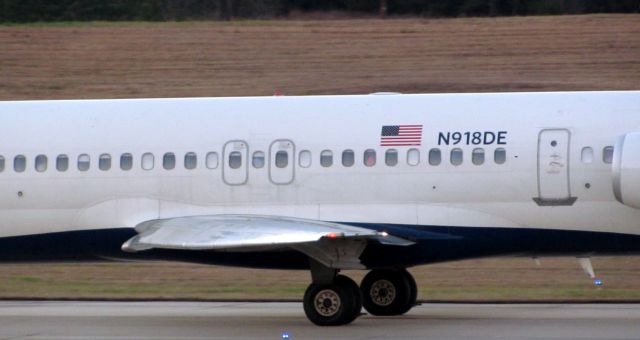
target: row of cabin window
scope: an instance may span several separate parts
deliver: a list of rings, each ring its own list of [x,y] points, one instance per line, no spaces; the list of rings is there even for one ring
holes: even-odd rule
[[[594,159],[594,151],[592,147],[584,147],[581,152],[581,161],[584,163],[592,163]],[[602,151],[602,161],[607,164],[612,164],[614,150],[613,146],[605,146]]]
[[[442,154],[440,149],[435,148],[428,151],[428,163],[433,166],[441,165],[442,160]],[[474,165],[482,165],[485,161],[485,152],[483,148],[476,148],[472,150],[471,161]],[[463,150],[459,148],[455,148],[450,151],[450,163],[455,166],[463,164]],[[407,151],[407,164],[413,166],[420,164],[420,150],[413,148]],[[372,149],[364,150],[363,165],[370,167],[376,165],[376,151]],[[395,166],[398,162],[398,151],[394,149],[390,149],[385,151],[385,164],[388,166]],[[342,165],[346,167],[354,166],[355,158],[354,150],[344,150],[342,153]],[[333,152],[330,150],[323,150],[320,155],[320,164],[324,167],[329,167],[333,165]],[[299,159],[299,165],[304,168],[311,166],[311,151],[305,150],[300,152]],[[498,148],[494,150],[494,163],[503,165],[506,161],[506,150],[503,148]],[[603,147],[602,156],[603,163],[611,164],[614,150],[612,146]],[[593,148],[589,147],[583,147],[581,158],[584,163],[593,163]]]
[[[69,169],[70,160],[67,155],[61,154],[56,157],[55,164],[56,170],[63,172]],[[98,168],[103,171],[111,170],[112,165],[112,158],[110,154],[101,154],[98,159]],[[130,153],[125,153],[120,156],[120,169],[127,171],[133,169],[133,155]],[[77,169],[81,171],[87,171],[90,169],[91,157],[87,154],[82,154],[77,157]],[[191,170],[197,168],[197,155],[193,152],[187,152],[184,157],[184,168]],[[27,158],[23,155],[16,155],[14,159],[13,167],[15,172],[24,172],[27,167]],[[141,158],[141,167],[145,170],[150,170],[154,168],[155,156],[151,153],[144,153]],[[162,158],[163,168],[169,170],[174,169],[176,165],[176,157],[174,153],[165,153]],[[35,170],[42,173],[48,169],[48,159],[46,155],[37,155],[35,158]],[[213,169],[218,167],[218,156],[216,152],[211,152],[207,154],[205,161],[207,168]],[[0,156],[0,171],[4,171],[5,163],[4,157]]]
[[[342,166],[349,167],[355,165],[355,154],[353,150],[343,150],[341,159]],[[363,164],[368,167],[374,166],[377,162],[375,149],[366,149],[363,155]],[[145,170],[152,170],[155,165],[155,156],[151,153],[144,153],[141,159],[141,167]],[[428,161],[431,166],[441,165],[442,157],[440,149],[433,148],[428,153]],[[184,168],[191,170],[197,168],[197,155],[193,152],[187,152],[184,157]],[[241,168],[242,163],[242,156],[241,152],[234,151],[229,154],[229,166],[233,169]],[[398,162],[398,150],[390,149],[385,151],[385,165],[394,167]],[[163,168],[169,170],[174,169],[176,165],[176,157],[174,153],[165,153],[162,158]],[[407,164],[413,166],[420,164],[420,153],[418,149],[412,148],[407,151]],[[265,166],[265,152],[257,151],[252,154],[252,166],[259,169]],[[125,153],[120,156],[120,168],[126,171],[133,168],[133,154]],[[284,151],[277,151],[275,157],[275,167],[284,168],[288,166],[288,153]],[[475,165],[482,165],[485,160],[485,153],[483,148],[477,148],[472,151],[471,161]],[[106,171],[111,169],[112,158],[110,154],[99,155],[98,166],[100,170]],[[329,167],[333,165],[333,151],[325,150],[320,153],[320,164],[324,167]],[[463,151],[459,148],[453,148],[450,153],[450,162],[454,165],[459,165],[463,163]],[[90,167],[90,155],[82,154],[77,157],[77,168],[81,171],[87,171]],[[35,169],[39,172],[47,171],[48,161],[47,155],[38,155],[35,159]],[[56,170],[61,171],[67,171],[69,167],[69,156],[60,154],[56,159]],[[218,167],[218,154],[214,152],[208,152],[205,159],[205,164],[208,169],[214,169]],[[299,153],[299,165],[304,168],[311,166],[311,151],[304,150]],[[14,159],[14,171],[22,172],[26,170],[26,157],[18,154]],[[494,151],[494,163],[503,164],[506,160],[506,149],[497,147]],[[581,160],[585,163],[591,163],[593,159],[593,148],[584,146],[581,153]],[[603,162],[608,164],[612,163],[613,151],[613,146],[608,146],[603,149]],[[0,171],[4,171],[5,163],[5,157],[0,156]]]
[[[363,164],[368,167],[376,166],[377,160],[376,151],[372,149],[366,149],[363,155]],[[98,157],[98,168],[103,171],[111,170],[112,164],[112,155],[104,153]],[[162,165],[165,170],[173,170],[176,166],[176,155],[170,152],[164,154],[162,158]],[[56,157],[55,166],[57,171],[63,172],[69,169],[70,160],[67,155],[61,154]],[[82,171],[89,171],[91,164],[91,157],[87,154],[82,154],[77,157],[77,170]],[[155,156],[151,153],[144,153],[141,158],[141,169],[146,170],[152,170],[155,165]],[[284,168],[289,165],[289,154],[285,151],[278,151],[275,155],[275,167]],[[242,165],[242,155],[239,151],[230,152],[228,161],[231,169],[239,169]],[[395,167],[398,163],[398,151],[393,148],[385,151],[385,165]],[[343,150],[341,158],[342,166],[349,167],[355,165],[355,154],[353,150]],[[197,168],[197,156],[195,152],[189,152],[184,155],[184,168],[190,170]],[[133,154],[125,153],[120,156],[120,169],[127,171],[133,169]],[[14,172],[24,172],[27,167],[27,158],[23,155],[16,155],[14,159]],[[48,156],[38,154],[35,158],[35,171],[44,172],[48,167]],[[252,166],[259,169],[265,166],[265,152],[257,151],[252,154]],[[429,164],[433,166],[441,165],[442,157],[440,149],[431,149],[428,154]],[[407,164],[413,166],[420,164],[420,151],[414,148],[407,151]],[[324,167],[329,167],[333,165],[333,151],[325,150],[320,153],[320,164]],[[218,167],[218,154],[214,152],[208,152],[205,159],[205,164],[208,169],[214,169]],[[485,156],[484,149],[477,148],[472,151],[472,164],[479,165],[484,164]],[[463,161],[463,149],[456,148],[451,150],[450,157],[451,164],[460,165]],[[311,166],[311,151],[304,150],[299,153],[299,165],[304,168]],[[502,165],[506,160],[506,152],[504,148],[499,148],[494,151],[494,162]],[[4,157],[0,156],[0,171],[4,171],[5,163]]]
[[[375,150],[371,149],[366,149],[363,154],[363,164],[369,168],[377,164],[377,155]],[[384,161],[387,166],[397,166],[399,152],[395,149],[387,149],[384,154]],[[442,160],[442,153],[440,149],[435,148],[428,151],[428,163],[433,166],[437,166],[441,164]],[[355,163],[355,154],[353,150],[343,150],[341,157],[341,162],[344,167],[352,167]],[[408,150],[406,160],[408,165],[415,166],[420,163],[420,150],[413,148]],[[463,150],[459,148],[455,148],[450,151],[450,160],[451,164],[456,166],[463,164]],[[474,165],[480,165],[485,163],[485,150],[481,148],[477,148],[472,151],[471,160]],[[330,150],[325,150],[320,153],[320,165],[323,167],[329,167],[333,165],[333,152]],[[299,166],[305,168],[311,166],[311,152],[307,150],[302,150],[299,155]],[[506,160],[506,150],[503,148],[498,148],[494,150],[494,162],[497,164],[503,164]]]

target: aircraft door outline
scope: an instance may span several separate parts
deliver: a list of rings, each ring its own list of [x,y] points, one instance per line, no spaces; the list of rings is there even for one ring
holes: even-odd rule
[[[538,195],[534,200],[539,206],[562,206],[573,205],[577,198],[571,196],[570,179],[570,146],[571,134],[569,130],[565,129],[545,129],[540,131],[538,138],[537,169]]]
[[[222,162],[223,162],[222,171],[223,181],[229,185],[241,185],[246,184],[248,177],[248,144],[244,141],[238,140],[228,141],[225,145],[224,144]]]
[[[279,139],[272,142],[269,148],[269,179],[273,184],[280,185],[289,184],[293,182],[295,175],[294,171],[295,165],[295,145],[291,140]]]

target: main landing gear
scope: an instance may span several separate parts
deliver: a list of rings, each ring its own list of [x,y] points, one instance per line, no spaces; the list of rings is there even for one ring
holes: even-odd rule
[[[337,275],[332,283],[312,283],[307,289],[304,296],[304,311],[310,321],[317,325],[324,326],[336,326],[350,323],[357,318],[360,314],[362,306],[362,297],[358,285],[351,279],[342,275]]]
[[[334,326],[348,324],[361,315],[362,306],[372,315],[401,315],[407,312],[416,304],[417,294],[417,289],[415,281],[411,274],[405,270],[373,270],[365,276],[360,287],[351,279],[343,275],[337,275],[337,270],[325,268],[321,273],[312,269],[313,281],[306,290],[303,301],[305,313],[310,321],[317,325],[324,326]]]
[[[407,271],[403,269],[401,270],[374,270],[368,273],[364,278],[360,287],[363,297],[363,305],[368,312],[373,315],[402,315],[409,311],[412,307],[416,305],[417,297],[417,287],[414,277]]]

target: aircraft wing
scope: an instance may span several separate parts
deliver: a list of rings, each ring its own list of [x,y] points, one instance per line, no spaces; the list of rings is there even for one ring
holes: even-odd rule
[[[143,222],[135,227],[138,234],[123,244],[122,249],[128,252],[134,252],[152,249],[215,250],[249,251],[262,250],[294,249],[302,252],[321,263],[333,268],[361,268],[359,257],[368,242],[376,242],[387,245],[406,246],[414,244],[414,242],[370,229],[323,221],[273,216],[247,215],[212,215],[208,216],[194,216],[152,220]]]

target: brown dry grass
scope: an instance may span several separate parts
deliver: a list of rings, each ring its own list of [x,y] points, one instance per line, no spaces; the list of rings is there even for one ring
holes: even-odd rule
[[[181,299],[300,299],[310,279],[308,272],[294,271],[246,269],[165,262],[153,263],[48,264],[20,265],[0,265],[0,298],[114,298],[118,299],[137,298]],[[575,259],[567,258],[543,258],[539,267],[531,260],[523,258],[481,259],[417,267],[410,270],[415,276],[420,288],[419,298],[429,300],[464,300],[468,301],[533,300],[629,300],[640,301],[640,261],[630,257],[600,257],[593,260],[597,275],[605,281],[602,287],[595,287],[590,279],[583,273]],[[360,271],[346,271],[345,273],[359,282],[366,272]]]
[[[598,15],[494,18],[301,21],[244,21],[228,23],[195,22],[175,23],[103,23],[42,26],[0,26],[0,99],[93,98],[270,95],[277,89],[291,95],[365,93],[381,91],[422,92],[638,89],[640,85],[640,14],[625,15]]]
[[[432,92],[586,90],[640,89],[640,14],[500,18],[295,21],[246,21],[226,23],[193,22],[177,23],[104,23],[10,26],[0,27],[0,100],[35,99],[267,95],[278,89],[289,95],[308,94],[345,94],[383,91]],[[237,298],[299,298],[309,278],[306,272],[265,271],[161,262],[128,264],[84,264],[0,265],[0,297],[86,297]],[[595,258],[595,269],[605,282],[604,288],[596,290],[572,259],[543,259],[539,268],[527,259],[489,259],[440,264],[412,269],[421,287],[420,297],[427,299],[640,299],[640,262],[635,258]],[[349,272],[352,277],[360,279],[362,272]]]

